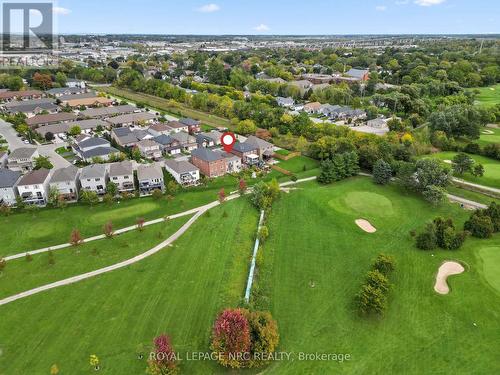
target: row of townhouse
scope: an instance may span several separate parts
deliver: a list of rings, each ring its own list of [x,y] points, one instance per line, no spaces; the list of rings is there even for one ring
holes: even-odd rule
[[[116,184],[118,192],[132,192],[137,189],[141,195],[149,195],[156,189],[165,191],[163,170],[160,166],[153,164],[138,166],[136,171],[137,183],[134,174],[133,162],[128,161],[109,164],[92,164],[81,169],[71,166],[55,170],[41,169],[30,171],[24,175],[20,172],[0,167],[0,205],[15,205],[19,196],[25,204],[43,206],[47,204],[51,189],[56,189],[60,197],[69,202],[78,200],[81,191],[92,191],[100,195],[104,195],[109,182]],[[188,162],[169,161],[167,169],[179,183],[185,186],[197,185],[199,178],[199,170]]]

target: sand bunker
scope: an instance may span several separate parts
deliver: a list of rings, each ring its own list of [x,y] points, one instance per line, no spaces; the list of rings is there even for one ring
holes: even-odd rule
[[[371,233],[372,233],[376,232],[376,228],[372,226],[370,222],[364,219],[358,219],[354,221],[358,226],[359,227],[366,232]]]
[[[494,132],[490,130],[484,129],[486,130],[482,130],[481,133],[484,134],[494,134]]]
[[[443,160],[443,162],[449,164],[453,164],[452,160],[445,159],[447,160]]]
[[[442,294],[448,294],[450,289],[447,283],[447,279],[449,276],[459,274],[464,272],[464,267],[460,263],[453,261],[445,261],[440,267],[437,274],[434,289],[437,293]]]

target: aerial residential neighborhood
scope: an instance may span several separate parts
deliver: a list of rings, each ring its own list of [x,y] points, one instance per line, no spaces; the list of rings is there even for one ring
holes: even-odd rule
[[[23,2],[7,0],[1,3],[0,87],[0,375],[123,374],[346,374],[350,375],[499,374],[500,280],[500,10],[496,1],[430,0],[302,1],[221,0],[210,4],[197,1],[68,1]]]

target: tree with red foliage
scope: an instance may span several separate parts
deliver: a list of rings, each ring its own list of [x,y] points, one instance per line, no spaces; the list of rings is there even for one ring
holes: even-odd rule
[[[83,239],[78,229],[73,229],[70,236],[70,242],[72,246],[77,246],[82,243]]]
[[[107,238],[112,238],[114,234],[113,226],[111,221],[110,221],[105,224],[104,224],[103,228],[103,232]]]
[[[162,334],[154,339],[154,357],[148,361],[148,367],[147,372],[152,375],[170,375],[177,374],[179,370],[177,363],[177,356],[172,346],[170,337],[164,334]]]
[[[239,180],[238,188],[240,195],[244,195],[247,189],[247,185],[245,180],[243,178]]]
[[[48,74],[43,74],[36,72],[33,76],[33,86],[41,89],[44,90],[50,89],[52,86],[52,79],[50,75]]]
[[[224,188],[221,188],[221,189],[218,194],[218,198],[220,203],[222,204],[224,202],[226,198],[226,194]]]
[[[250,340],[250,329],[245,310],[241,309],[226,309],[219,315],[214,324],[211,350],[217,354],[221,364],[233,368],[239,368],[244,367],[249,359],[251,341]]]

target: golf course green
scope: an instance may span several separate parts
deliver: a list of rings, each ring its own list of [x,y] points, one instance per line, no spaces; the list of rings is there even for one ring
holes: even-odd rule
[[[457,251],[422,251],[416,249],[409,231],[421,228],[436,216],[452,217],[459,228],[469,215],[454,203],[433,207],[417,196],[405,194],[396,186],[378,186],[367,177],[356,177],[324,187],[313,182],[302,183],[275,202],[266,223],[271,234],[260,250],[256,282],[250,304],[256,308],[269,309],[278,323],[280,334],[279,352],[304,353],[341,353],[351,355],[345,362],[304,360],[274,361],[266,370],[228,371],[212,361],[180,361],[182,374],[328,374],[333,373],[354,374],[425,373],[490,374],[499,372],[498,341],[500,291],[495,290],[495,277],[500,271],[498,256],[492,249],[500,249],[500,235],[484,241],[471,238]],[[246,198],[239,198],[212,209],[201,217],[171,246],[133,265],[74,284],[50,290],[0,306],[0,374],[49,374],[51,365],[57,364],[62,374],[93,374],[88,357],[94,353],[100,358],[102,374],[143,374],[147,360],[137,358],[137,346],[149,344],[160,333],[168,333],[177,352],[208,351],[212,322],[221,308],[241,306],[259,213]],[[373,260],[380,252],[392,255],[396,262],[388,308],[383,318],[361,318],[356,312],[353,300]],[[108,250],[118,259],[136,254],[153,243],[157,229],[155,224],[143,232],[135,231],[121,237],[91,243],[103,257]],[[51,271],[66,276],[86,270],[93,256],[88,249],[79,253],[68,249],[56,254],[56,262]],[[452,277],[452,291],[446,296],[435,294],[433,287],[439,265],[446,260],[456,260],[468,265],[466,273]],[[362,217],[378,228],[374,234],[361,231],[353,221]],[[31,265],[21,259],[10,270],[20,275],[22,266],[37,268],[36,258]],[[172,220],[163,230],[163,240],[181,223]],[[69,269],[69,259],[84,259],[85,267]],[[8,284],[20,278],[9,279],[8,262],[0,282]],[[40,282],[49,280],[46,275],[40,275]],[[107,249],[115,241],[121,245]]]

